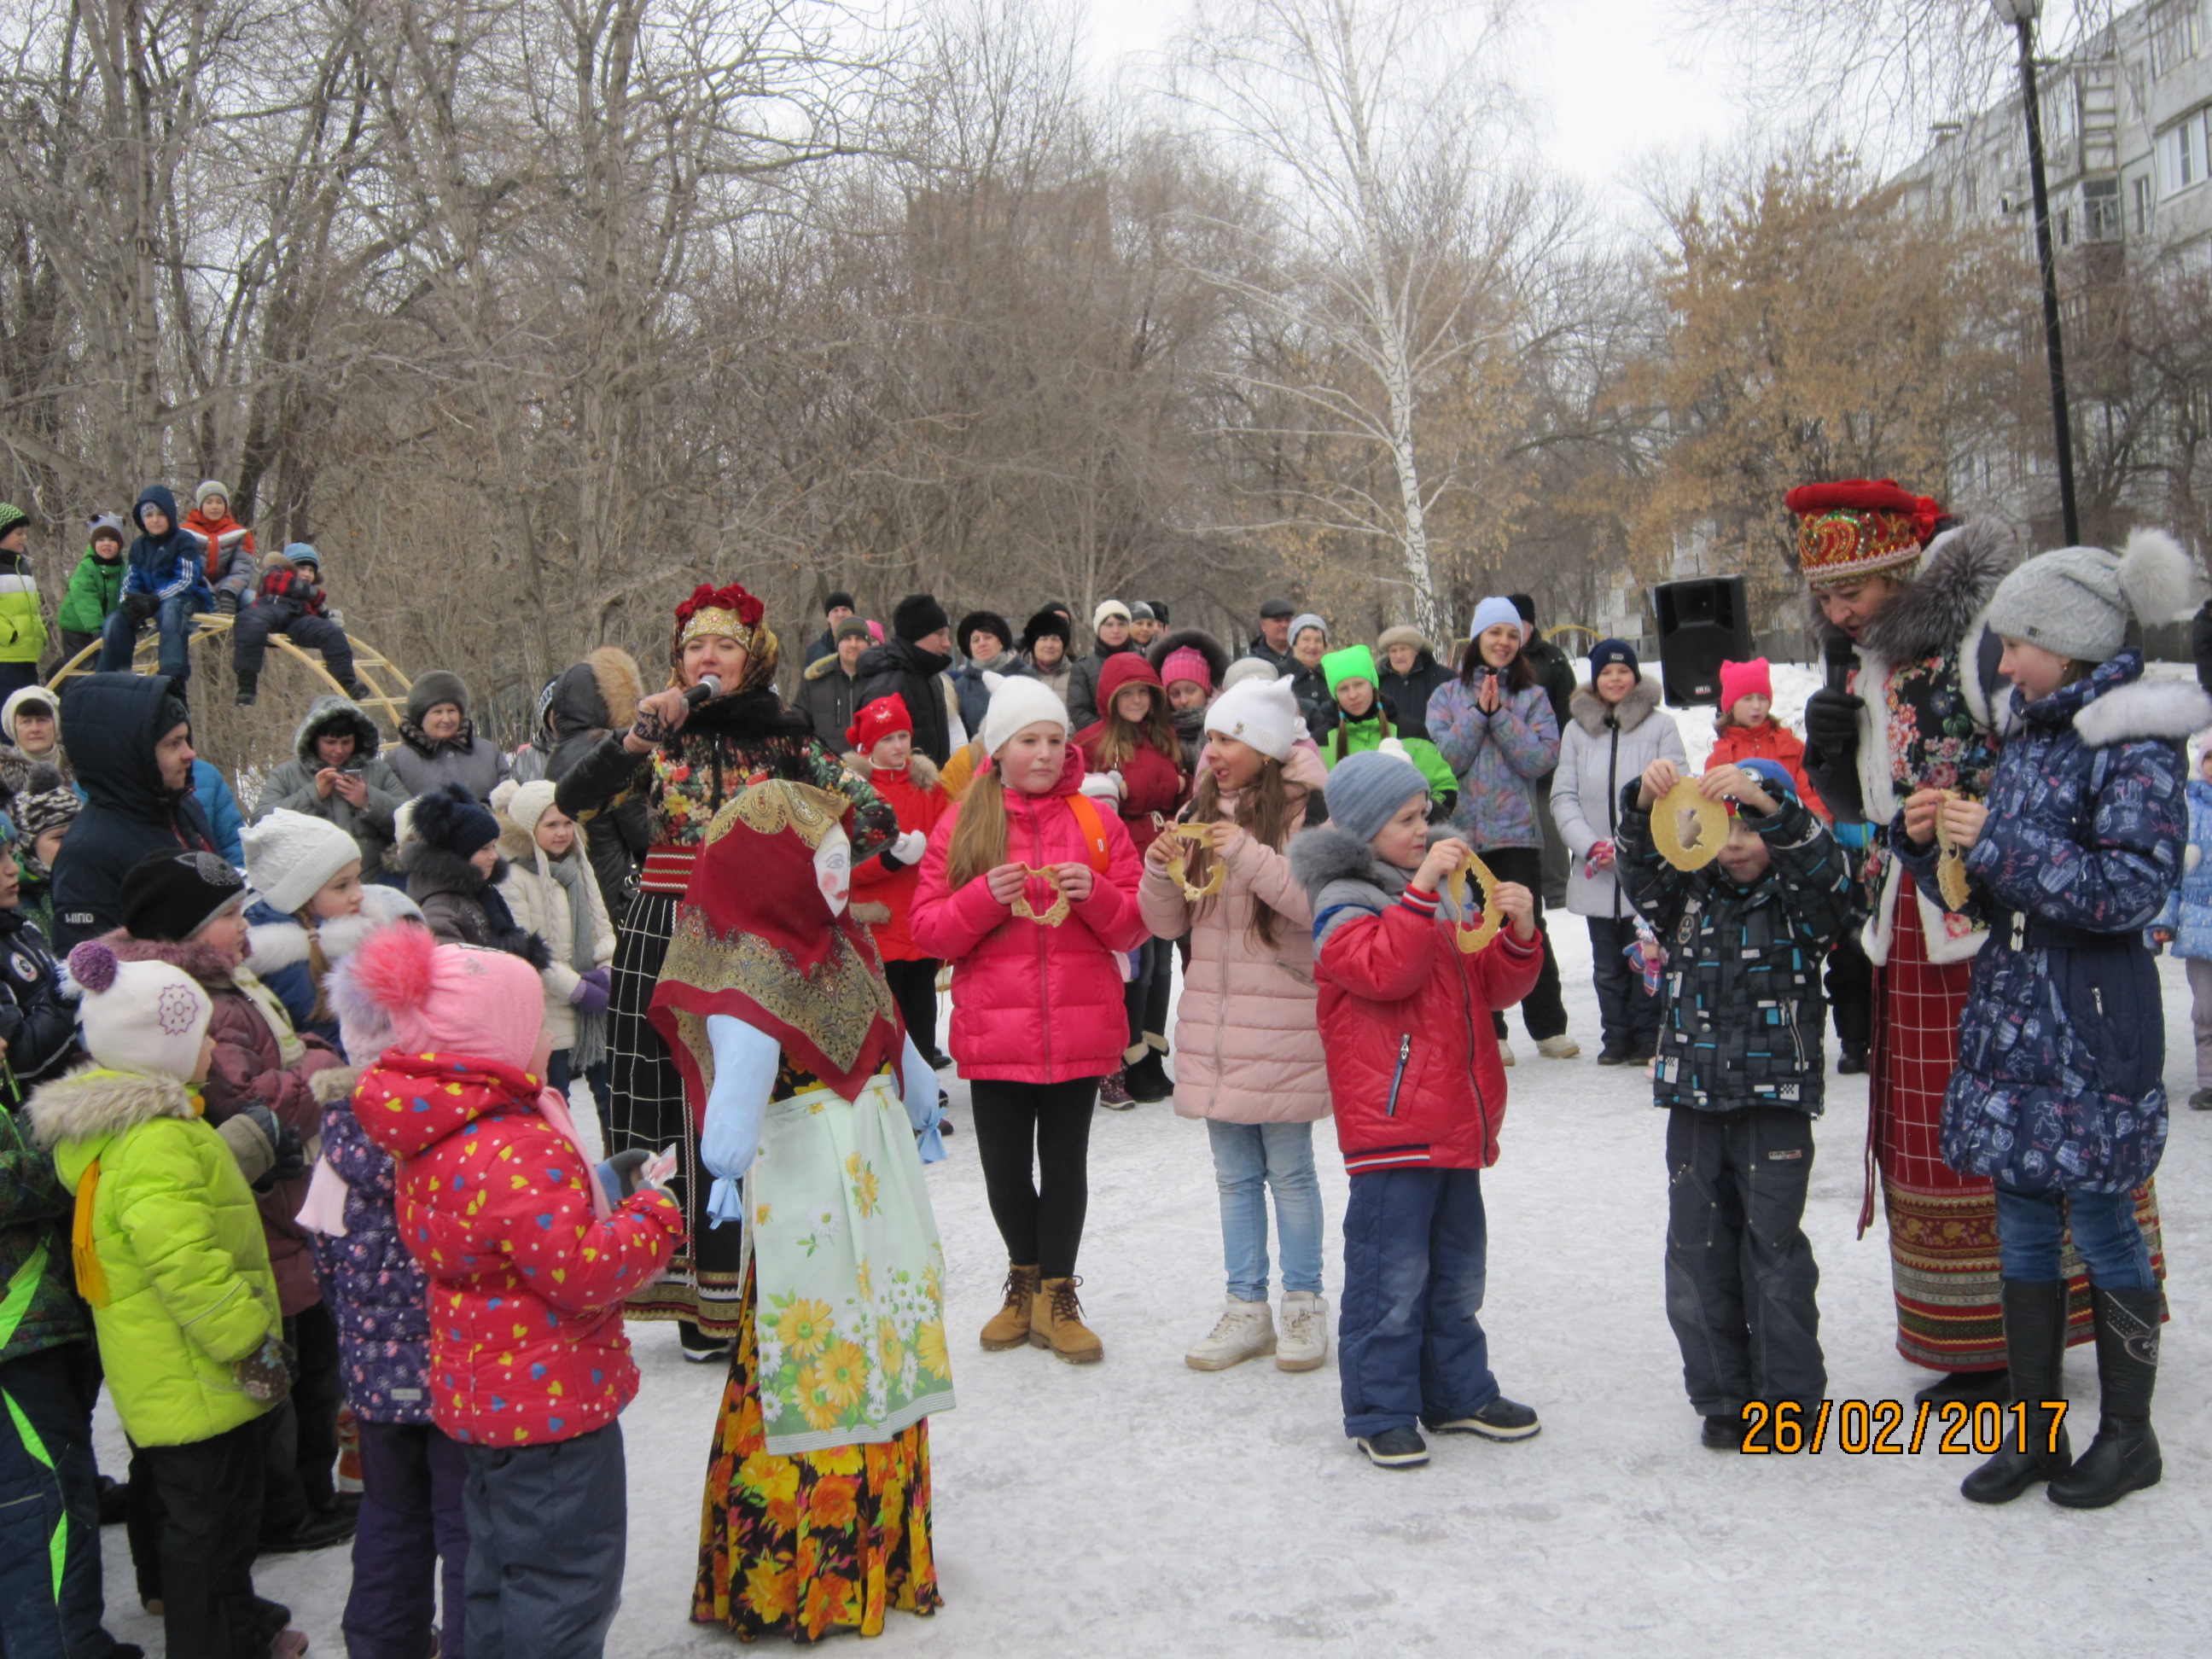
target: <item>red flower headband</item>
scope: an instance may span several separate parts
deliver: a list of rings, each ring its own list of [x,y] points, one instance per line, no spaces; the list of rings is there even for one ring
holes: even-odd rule
[[[733,612],[747,629],[757,626],[764,614],[764,604],[739,584],[732,583],[717,590],[702,582],[677,608],[675,615],[679,629],[702,610],[718,610]]]

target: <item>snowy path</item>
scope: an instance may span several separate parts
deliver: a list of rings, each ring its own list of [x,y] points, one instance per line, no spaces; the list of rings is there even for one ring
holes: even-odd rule
[[[1218,1231],[1204,1132],[1160,1105],[1096,1119],[1085,1301],[1109,1358],[1082,1370],[1031,1350],[984,1355],[972,1335],[994,1307],[1004,1265],[966,1133],[930,1177],[951,1268],[957,1409],[933,1424],[936,1547],[947,1608],[932,1621],[895,1614],[878,1651],[958,1655],[1382,1654],[1892,1655],[2202,1654],[2212,1646],[2202,1585],[2212,1541],[2210,1115],[2179,1110],[2160,1179],[2172,1300],[2157,1410],[2166,1480],[2104,1514],[2068,1514],[2036,1494],[1994,1511],[1966,1504],[1955,1490],[1972,1458],[1922,1455],[1756,1459],[1701,1449],[1662,1303],[1662,1126],[1638,1073],[1594,1066],[1595,1016],[1581,924],[1560,917],[1560,958],[1582,1060],[1541,1062],[1521,1032],[1502,1162],[1486,1180],[1492,1243],[1486,1322],[1502,1385],[1542,1413],[1542,1436],[1515,1447],[1446,1440],[1425,1471],[1371,1471],[1341,1436],[1334,1369],[1291,1376],[1262,1361],[1214,1376],[1188,1370],[1181,1353],[1211,1327],[1221,1295]],[[672,1327],[634,1327],[646,1383],[626,1418],[632,1507],[627,1596],[609,1651],[626,1658],[736,1651],[733,1639],[688,1623],[700,1487],[721,1377],[681,1362]],[[1894,1356],[1886,1248],[1879,1226],[1855,1243],[1866,1104],[1862,1080],[1832,1079],[1808,1221],[1821,1267],[1822,1332],[1835,1399],[1905,1396],[1924,1376]],[[343,1551],[261,1563],[259,1588],[292,1604],[320,1655],[336,1656],[348,1560]],[[158,1626],[137,1615],[121,1528],[106,1533],[112,1631],[158,1650]],[[2191,1091],[2189,998],[2178,963],[2164,963],[2170,1087]],[[1324,1125],[1321,1138],[1334,1297],[1345,1179]],[[2094,1365],[2080,1348],[2069,1361],[2079,1447],[2094,1419]],[[122,1466],[111,1417],[103,1466]]]

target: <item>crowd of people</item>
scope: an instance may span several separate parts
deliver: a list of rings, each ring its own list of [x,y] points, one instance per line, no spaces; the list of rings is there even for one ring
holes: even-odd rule
[[[1932,1373],[1924,1401],[2016,1402],[2034,1426],[1966,1478],[1967,1498],[2103,1507],[2161,1478],[2149,1412],[2165,1302],[2154,1175],[2166,1127],[2157,949],[2185,956],[2197,997],[2199,1106],[2212,1103],[2211,895],[2190,853],[2212,838],[2212,754],[2190,782],[2180,745],[2212,726],[2212,695],[2149,678],[2127,629],[2186,604],[2191,562],[2163,535],[2020,560],[2002,531],[1881,483],[1793,490],[1811,617],[1835,671],[1790,732],[1763,659],[1723,667],[1716,746],[1701,771],[1630,641],[1597,641],[1582,677],[1518,595],[1484,598],[1455,648],[1399,625],[1364,643],[1273,598],[1240,649],[1148,601],[1007,617],[908,593],[879,624],[837,592],[798,663],[744,586],[702,585],[677,608],[661,666],[602,646],[544,686],[530,741],[512,755],[477,730],[461,676],[420,675],[390,738],[351,696],[317,697],[250,805],[194,750],[186,637],[197,615],[234,614],[240,702],[254,703],[268,636],[289,631],[359,694],[312,546],[261,561],[213,481],[183,519],[161,485],[92,533],[60,612],[64,653],[100,656],[52,688],[24,514],[0,505],[1,617],[38,635],[0,708],[0,1472],[23,1497],[0,1516],[0,1650],[17,1656],[136,1654],[105,1634],[99,1527],[124,1523],[139,1595],[178,1656],[297,1656],[307,1639],[252,1584],[258,1553],[352,1546],[345,1644],[361,1659],[600,1653],[623,1578],[629,1320],[676,1322],[684,1355],[727,1376],[708,1459],[692,1619],[751,1638],[880,1632],[889,1611],[936,1608],[927,1419],[954,1403],[944,1263],[924,1166],[944,1157],[949,1074],[966,1082],[975,1155],[1008,1266],[980,1348],[1102,1362],[1079,1291],[1092,1114],[1164,1101],[1205,1125],[1219,1197],[1224,1300],[1188,1366],[1337,1367],[1345,1436],[1378,1468],[1425,1463],[1428,1433],[1528,1440],[1540,1414],[1503,1392],[1480,1319],[1487,1267],[1482,1173],[1500,1157],[1516,1004],[1540,1065],[1575,1062],[1547,912],[1583,918],[1601,1017],[1597,1066],[1641,1067],[1667,1120],[1666,1305],[1704,1444],[1739,1447],[1750,1416],[1817,1411],[1827,1388],[1804,1209],[1829,1066],[1871,1080],[1867,1225],[1879,1190],[1889,1224],[1899,1353]],[[2077,1459],[2057,1410],[2068,1342],[2094,1342],[2102,1396],[2096,1436]],[[1352,1182],[1334,1310],[1313,1126],[1328,1121]],[[90,1421],[104,1386],[131,1443],[122,1480],[96,1470]],[[158,672],[129,672],[145,628],[160,631]]]

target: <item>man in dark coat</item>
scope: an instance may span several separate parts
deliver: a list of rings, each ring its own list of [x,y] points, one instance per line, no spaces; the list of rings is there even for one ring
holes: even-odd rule
[[[805,665],[792,707],[808,720],[815,736],[834,753],[843,753],[848,731],[859,708],[857,664],[873,642],[866,621],[850,615],[836,625],[836,651]]]
[[[842,623],[856,614],[853,595],[840,589],[829,594],[824,603],[825,628],[823,633],[807,647],[801,666],[803,671],[823,657],[835,653],[837,630]]]
[[[1264,599],[1259,610],[1259,631],[1249,645],[1247,655],[1268,661],[1280,672],[1291,672],[1296,666],[1290,650],[1291,623],[1297,612],[1290,600],[1279,597]]]
[[[566,671],[555,683],[545,717],[555,739],[545,776],[556,784],[611,732],[631,726],[645,690],[641,669],[629,653],[615,647],[600,647]],[[586,852],[610,917],[619,923],[632,896],[631,884],[649,844],[648,803],[639,790],[604,811],[584,815]]]
[[[903,597],[894,611],[891,639],[864,653],[856,666],[858,708],[886,696],[901,696],[912,720],[914,748],[940,768],[949,760],[951,747],[947,687],[944,676],[951,665],[950,618],[933,595],[920,593]]]
[[[1562,732],[1565,729],[1578,679],[1571,661],[1561,647],[1542,638],[1535,625],[1533,599],[1529,595],[1516,593],[1507,596],[1523,622],[1523,651],[1553,708]],[[1550,803],[1551,773],[1532,781],[1537,804],[1539,825],[1544,837],[1540,867],[1546,905],[1564,909],[1570,872],[1569,852],[1552,816]]]
[[[76,678],[61,696],[63,744],[87,801],[57,854],[52,889],[56,953],[121,926],[120,892],[125,876],[151,853],[216,850],[213,830],[194,793],[189,717],[167,677],[103,672]]]
[[[1424,634],[1416,627],[1402,625],[1385,629],[1376,641],[1376,653],[1382,668],[1376,689],[1390,710],[1394,730],[1401,739],[1427,738],[1426,709],[1436,690],[1455,678],[1452,669],[1437,662]]]

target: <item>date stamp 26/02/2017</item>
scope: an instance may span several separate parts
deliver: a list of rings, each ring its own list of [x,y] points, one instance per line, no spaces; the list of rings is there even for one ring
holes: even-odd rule
[[[1822,1401],[1812,1410],[1796,1401],[1751,1401],[1742,1408],[1743,1434],[1738,1450],[1746,1455],[1817,1455],[1832,1449],[1845,1455],[1920,1455],[1935,1432],[1933,1449],[1941,1454],[1991,1455],[2010,1444],[2021,1451],[2055,1450],[2069,1402],[2063,1400],[2003,1404],[1990,1401],[1909,1404],[1894,1399]]]

